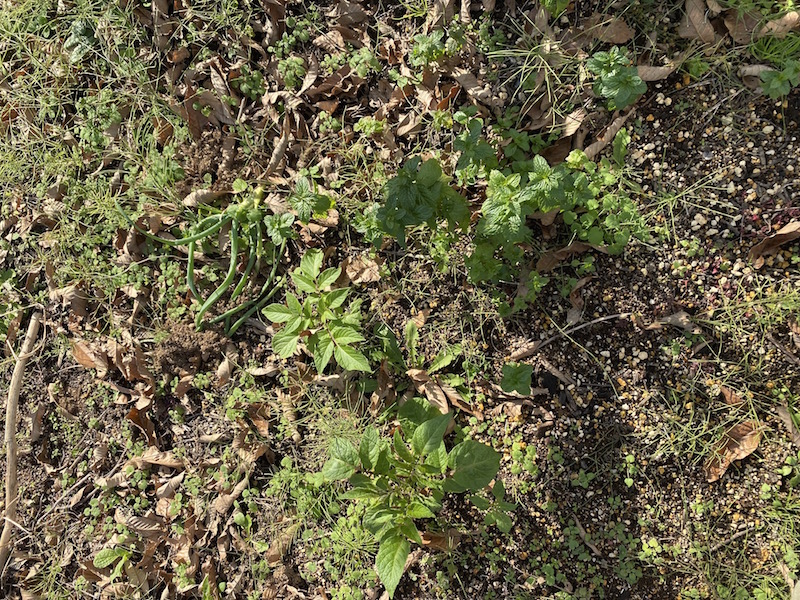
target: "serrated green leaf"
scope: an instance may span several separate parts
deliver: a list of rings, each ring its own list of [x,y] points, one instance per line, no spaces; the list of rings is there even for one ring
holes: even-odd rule
[[[480,510],[487,510],[491,506],[491,502],[485,498],[481,497],[476,494],[470,495],[470,500],[473,505]]]
[[[319,289],[325,289],[331,285],[340,277],[341,273],[341,268],[339,267],[327,269],[321,273],[318,279],[318,285]]]
[[[295,285],[299,291],[307,293],[315,293],[316,291],[315,279],[297,269],[292,271],[290,275]]]
[[[503,500],[505,493],[505,488],[502,480],[498,478],[492,488],[492,494],[497,501]]]
[[[309,249],[304,255],[301,260],[300,267],[299,267],[303,274],[304,274],[312,279],[316,279],[320,272],[324,256],[322,251],[318,249]]]
[[[407,436],[413,435],[414,430],[421,424],[434,418],[440,415],[440,411],[424,398],[418,397],[412,397],[400,406],[398,410],[398,418],[402,428]]]
[[[414,457],[406,445],[401,436],[399,430],[396,429],[393,436],[393,443],[395,451],[401,459],[407,462],[412,463],[414,462]]]
[[[349,345],[364,341],[364,337],[354,328],[349,326],[343,326],[340,325],[331,327],[331,335],[338,345]]]
[[[299,339],[299,335],[284,328],[280,331],[274,334],[272,340],[272,346],[274,351],[283,358],[288,358],[295,352]]]
[[[388,538],[381,542],[379,548],[376,558],[376,568],[378,575],[386,590],[391,599],[404,572],[405,564],[407,558],[410,553],[410,543],[406,538],[399,536]]]
[[[367,359],[361,352],[349,346],[344,346],[336,345],[334,348],[334,355],[339,366],[346,370],[354,370],[367,372],[371,370]]]
[[[324,478],[329,481],[335,481],[347,479],[356,472],[355,471],[354,467],[346,462],[336,458],[329,458],[323,466],[322,473]]]
[[[373,426],[369,425],[365,430],[360,443],[358,453],[361,463],[366,470],[372,471],[377,463],[380,456],[381,448],[381,441],[378,430]]]
[[[398,527],[399,531],[410,540],[422,546],[422,540],[418,530],[410,517],[398,523]]]
[[[455,483],[470,490],[477,491],[488,485],[498,472],[500,463],[500,454],[489,446],[468,438],[456,446],[450,453],[450,463],[453,470],[451,477]]]
[[[441,445],[443,438],[452,418],[451,414],[447,413],[425,422],[416,428],[412,437],[412,447],[415,453],[419,456],[425,456],[437,449]]]
[[[510,533],[512,526],[512,520],[510,516],[503,512],[499,511],[493,512],[495,520],[495,524],[501,532],[506,533]]]
[[[269,319],[272,323],[282,323],[288,321],[292,318],[297,316],[298,312],[287,306],[282,304],[270,304],[261,311],[265,317]]]
[[[408,516],[415,519],[435,518],[435,514],[427,507],[421,503],[417,502],[412,502],[408,505],[407,512]]]
[[[327,331],[322,330],[314,334],[309,340],[309,346],[311,350],[317,372],[322,374],[325,368],[333,355],[334,349],[334,343]]]
[[[509,363],[503,365],[502,370],[501,388],[505,392],[516,392],[524,396],[530,395],[531,391],[531,382],[533,371],[532,365]]]
[[[349,288],[338,288],[322,295],[330,309],[335,309],[341,306],[346,299],[349,293]]]

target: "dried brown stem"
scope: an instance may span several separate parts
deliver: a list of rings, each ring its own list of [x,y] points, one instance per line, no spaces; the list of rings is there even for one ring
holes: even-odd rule
[[[4,575],[7,562],[9,558],[13,542],[13,532],[17,515],[18,492],[17,475],[17,464],[18,452],[16,440],[16,424],[18,408],[18,402],[26,363],[32,352],[39,330],[42,317],[42,313],[36,312],[31,318],[23,344],[17,359],[10,383],[6,408],[5,435],[7,461],[5,491],[5,505],[4,524],[0,541],[0,575]]]

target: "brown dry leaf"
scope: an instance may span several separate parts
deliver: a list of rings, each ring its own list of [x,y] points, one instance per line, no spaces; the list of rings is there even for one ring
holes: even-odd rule
[[[249,418],[259,435],[265,438],[269,438],[269,405],[265,404],[258,405],[256,404],[249,404],[247,410]]]
[[[428,401],[439,410],[442,414],[446,414],[450,412],[449,402],[445,393],[442,389],[429,375],[425,370],[419,369],[409,369],[406,373],[411,379],[413,384],[419,393],[425,395]]]
[[[739,67],[736,74],[741,78],[746,87],[752,90],[761,90],[761,80],[760,76],[762,72],[774,71],[775,69],[767,65],[761,64],[757,64],[753,65],[744,65]]]
[[[162,485],[156,489],[156,497],[158,500],[165,499],[172,499],[177,491],[179,490],[185,476],[185,472],[183,471],[169,479]]]
[[[403,116],[397,124],[396,135],[399,137],[411,136],[419,132],[422,128],[422,115],[412,112],[410,112]]]
[[[795,423],[790,410],[787,405],[783,405],[776,407],[776,413],[779,418],[784,424],[789,433],[793,443],[800,448],[800,432]]]
[[[796,11],[790,11],[778,19],[771,20],[764,25],[756,34],[756,39],[767,36],[779,38],[784,38],[794,29],[800,28],[800,14]]]
[[[652,323],[642,327],[646,330],[655,330],[660,329],[665,325],[671,325],[687,331],[692,332],[696,330],[696,326],[691,322],[689,314],[685,311],[681,311],[659,319]]]
[[[155,428],[153,423],[146,414],[146,412],[135,407],[132,407],[126,417],[130,421],[145,434],[149,446],[157,452],[158,440],[155,433]]]
[[[224,357],[216,371],[216,376],[215,387],[218,389],[224,387],[229,381],[238,357],[238,352],[236,346],[232,343],[227,343],[224,352]]]
[[[712,483],[721,478],[733,461],[740,460],[750,455],[759,445],[762,433],[758,423],[754,421],[746,421],[733,427],[726,432],[718,444],[714,454],[707,461],[704,466],[707,482]]]
[[[87,368],[97,370],[97,377],[101,379],[105,377],[108,371],[108,358],[105,352],[99,348],[94,344],[81,340],[73,340],[73,356],[78,363]]]
[[[130,529],[139,535],[145,538],[153,538],[160,537],[165,534],[165,523],[162,519],[151,516],[142,516],[132,515],[124,519],[124,524]]]
[[[371,283],[381,280],[380,267],[383,261],[378,262],[366,256],[357,256],[352,259],[346,258],[343,264],[343,271],[349,281],[355,284]]]
[[[196,207],[201,203],[208,203],[227,194],[227,191],[214,191],[206,189],[199,189],[192,192],[185,197],[182,202],[184,206],[192,208]]]
[[[761,20],[760,16],[748,14],[740,14],[735,10],[728,10],[724,16],[724,23],[734,41],[741,44],[746,44],[752,41]]]
[[[677,64],[670,64],[672,65],[660,66],[641,65],[637,66],[637,72],[639,76],[643,81],[648,82],[663,80],[674,72],[678,66]]]
[[[683,38],[696,39],[709,44],[714,43],[715,39],[715,33],[713,27],[708,20],[706,14],[706,7],[703,0],[686,0],[685,7],[685,14],[678,28],[678,35]]]
[[[269,175],[274,173],[280,163],[283,159],[289,144],[291,135],[290,132],[290,119],[286,116],[283,122],[281,134],[279,138],[277,138],[270,160],[266,168],[265,175]]]
[[[130,462],[140,467],[145,464],[163,466],[176,469],[185,467],[183,459],[176,458],[171,451],[160,452],[155,446],[149,446],[142,455],[133,458]]]
[[[567,324],[570,326],[579,322],[583,313],[584,303],[583,297],[581,293],[582,288],[593,279],[593,276],[586,276],[577,281],[569,295],[571,306],[567,314]]]
[[[445,532],[432,532],[426,531],[420,533],[423,545],[431,549],[447,552],[456,548],[460,542],[462,535],[455,529],[449,529]]]
[[[580,127],[588,115],[587,111],[583,108],[578,108],[565,117],[564,126],[562,137],[568,137],[573,135]]]
[[[453,71],[452,76],[457,81],[470,97],[482,103],[489,105],[496,104],[496,98],[494,100],[490,85],[485,86],[481,85],[476,76],[472,73],[463,69],[458,69]]]
[[[586,20],[586,32],[590,38],[613,44],[622,44],[626,43],[632,39],[634,35],[634,31],[627,24],[624,20],[618,17],[603,15],[599,13],[594,13]]]
[[[744,399],[731,389],[724,385],[720,387],[720,394],[728,405],[733,406],[738,406],[744,404]]]
[[[754,268],[759,269],[764,265],[764,257],[775,254],[780,246],[796,239],[800,238],[800,220],[794,220],[784,226],[774,234],[752,247],[749,253],[749,259],[754,262]]]
[[[584,151],[588,159],[593,160],[614,138],[634,111],[633,105],[622,115],[618,117],[598,136],[598,140],[587,147]]]
[[[297,94],[302,94],[312,86],[316,82],[319,72],[319,63],[316,57],[312,53],[309,57],[309,62],[307,68],[306,75],[305,75],[300,88]]]
[[[582,242],[574,242],[569,245],[560,249],[547,252],[537,261],[536,270],[541,273],[545,273],[551,271],[565,260],[575,254],[581,254],[593,248],[590,244]]]
[[[367,12],[357,3],[346,0],[339,0],[338,4],[330,11],[325,16],[333,19],[337,24],[347,26],[355,25],[364,22],[369,16]]]
[[[284,529],[271,543],[266,553],[266,558],[270,567],[276,567],[281,563],[284,556],[288,551],[292,543],[297,532],[301,528],[301,523],[293,523]]]

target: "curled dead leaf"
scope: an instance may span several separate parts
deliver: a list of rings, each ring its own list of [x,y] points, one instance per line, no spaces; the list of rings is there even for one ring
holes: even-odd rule
[[[724,385],[720,387],[720,394],[726,403],[731,406],[738,406],[744,403],[744,399],[731,389]]]
[[[772,255],[776,253],[779,247],[800,237],[800,220],[794,220],[784,226],[771,236],[752,247],[749,253],[749,259],[754,262],[754,268],[759,269],[764,265],[764,257]]]
[[[705,463],[704,469],[708,483],[713,483],[721,478],[733,462],[745,458],[757,449],[761,439],[762,432],[758,423],[754,421],[746,421],[731,428],[723,435],[713,454]]]
[[[592,245],[582,242],[573,242],[567,246],[556,250],[550,251],[542,255],[537,262],[536,267],[537,272],[543,273],[551,271],[565,260],[575,254],[581,254],[592,248]]]
[[[105,352],[96,345],[82,340],[73,340],[73,355],[76,361],[83,366],[90,369],[96,369],[98,378],[104,378],[108,371],[108,357]]]
[[[634,36],[634,32],[622,18],[594,13],[587,20],[585,25],[587,34],[593,39],[613,44],[624,44],[631,40]]]
[[[714,43],[715,39],[715,33],[712,25],[708,20],[706,13],[706,7],[703,0],[686,0],[684,16],[678,28],[678,34],[680,37],[699,40],[709,44]]]

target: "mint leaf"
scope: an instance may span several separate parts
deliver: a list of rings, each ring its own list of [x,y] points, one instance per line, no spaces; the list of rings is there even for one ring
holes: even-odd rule
[[[304,274],[313,279],[316,279],[320,272],[323,260],[323,252],[317,249],[311,249],[306,252],[302,258],[299,268]]]
[[[262,313],[273,323],[280,323],[288,321],[293,317],[299,314],[287,306],[282,304],[271,304],[263,309]]]
[[[272,346],[274,351],[282,358],[288,358],[295,352],[300,336],[284,328],[280,331],[274,334],[272,340]]]

